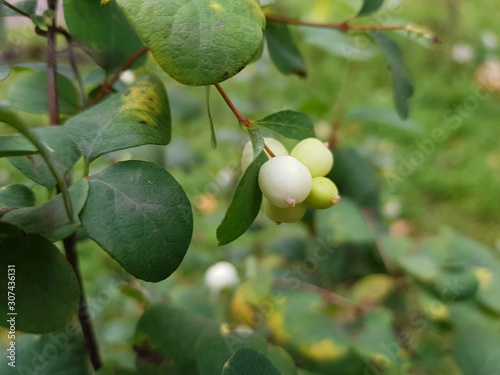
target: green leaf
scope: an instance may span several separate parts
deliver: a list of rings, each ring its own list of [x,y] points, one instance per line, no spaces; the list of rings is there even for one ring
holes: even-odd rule
[[[59,194],[44,204],[36,207],[22,208],[12,211],[2,217],[2,221],[15,225],[27,233],[49,234],[59,228],[69,225],[70,221],[64,205],[63,196]],[[82,179],[70,187],[69,190],[74,212],[73,222],[78,223],[78,215],[85,203],[87,198],[89,188],[87,179]],[[72,225],[73,231],[78,230],[78,225]],[[63,234],[72,234],[65,230]],[[50,237],[53,241],[54,236]],[[56,239],[62,239],[63,237]]]
[[[47,74],[44,72],[35,72],[27,75],[15,83],[9,91],[8,96],[9,101],[13,107],[27,112],[39,114],[48,114]],[[73,114],[79,110],[79,100],[77,91],[73,83],[67,78],[61,74],[57,74],[57,86],[59,101],[59,109],[61,113],[68,114]]]
[[[182,188],[170,174],[156,164],[139,161],[126,161],[111,166],[88,179],[90,186],[87,202],[80,215],[82,223],[89,235],[93,239],[131,274],[143,280],[155,282],[165,279],[179,266],[190,244],[193,227],[193,219],[190,203]]]
[[[34,14],[36,10],[38,0],[25,0],[17,2],[14,5],[19,9],[30,15]],[[10,16],[20,16],[20,14],[14,11],[7,7],[3,7],[2,11],[0,15],[5,17]],[[1,4],[0,4],[1,7],[3,5]]]
[[[0,157],[22,156],[33,155],[38,153],[36,147],[23,136],[19,134],[4,136],[0,136]],[[0,115],[1,117],[1,110]]]
[[[0,361],[0,365],[3,375],[16,375],[20,374],[41,375],[53,375],[57,374],[72,375],[89,375],[94,374],[90,366],[83,336],[76,321],[67,325],[65,329],[42,335],[38,337],[34,335],[24,335],[17,337],[15,345],[16,349],[15,367],[9,366],[10,359],[4,355]]]
[[[236,351],[226,363],[223,370],[222,375],[253,375],[257,374],[262,375],[280,375],[280,373],[268,358],[254,349],[248,348],[241,348]]]
[[[195,314],[183,308],[165,304],[158,304],[148,308],[139,321],[137,325],[134,342],[137,353],[137,361],[139,370],[144,367],[158,371],[150,373],[180,375],[198,375],[195,352],[196,342],[200,335],[208,331],[215,331],[216,327],[214,323],[201,315]]]
[[[31,207],[35,205],[35,196],[32,190],[23,184],[13,184],[0,188],[0,202],[7,206],[16,208],[27,207]]]
[[[397,363],[399,359],[400,348],[392,326],[391,312],[383,308],[376,307],[367,311],[363,318],[363,328],[357,334],[354,341],[355,350],[365,359],[372,362],[375,368],[381,368],[387,371],[391,368],[397,367]],[[390,345],[390,351],[387,350],[388,345]]]
[[[210,86],[206,86],[206,98],[207,112],[209,120],[211,136],[211,142],[212,148],[216,149],[217,147],[217,138],[214,124],[211,111],[210,102]]]
[[[16,330],[37,333],[51,332],[60,328],[73,317],[77,310],[79,303],[80,294],[79,284],[72,268],[63,255],[52,243],[40,236],[26,234],[12,225],[0,222],[0,267],[7,273],[0,280],[0,299],[6,302],[0,305],[0,313],[3,317],[7,317],[9,312],[15,312]],[[10,265],[15,266],[15,287],[8,283],[7,270]],[[15,311],[8,310],[8,293],[15,293]],[[0,325],[7,327],[7,319],[1,319]]]
[[[257,158],[250,164],[240,180],[236,189],[231,203],[222,222],[217,229],[217,238],[219,246],[225,245],[235,240],[245,233],[254,221],[260,209],[262,198],[262,194],[258,185],[258,176],[260,168],[268,159],[265,152],[261,152]]]
[[[365,16],[370,14],[378,10],[383,4],[384,0],[363,0],[363,5],[357,16]]]
[[[342,198],[349,197],[356,201],[362,207],[368,207],[378,211],[379,207],[380,184],[379,178],[375,170],[368,160],[355,149],[351,148],[340,148],[334,151],[334,166],[328,176],[331,180],[335,182]]]
[[[500,342],[498,332],[498,324],[489,324],[479,321],[473,323],[462,321],[453,332],[451,342],[451,349],[453,356],[463,375],[487,375],[499,373],[500,369]]]
[[[374,235],[367,223],[359,206],[351,199],[347,198],[343,198],[339,205],[327,210],[317,210],[317,220],[320,234],[319,238],[327,238],[336,243],[364,243],[373,241]]]
[[[110,2],[101,6],[101,0],[64,0],[64,14],[69,30],[86,53],[90,55],[98,65],[102,66],[106,71],[118,71],[132,55],[143,47],[141,40],[115,1]],[[132,68],[136,68],[145,63],[147,57],[143,56],[135,62]]]
[[[439,268],[437,263],[429,256],[421,252],[416,253],[412,253],[405,255],[399,259],[399,263],[402,268],[407,272],[418,280],[424,282],[434,282],[439,274]]]
[[[162,68],[175,79],[182,83],[190,85],[209,85],[221,82],[233,76],[243,69],[260,51],[263,41],[263,29],[265,25],[265,18],[256,0],[219,0],[215,1],[197,0],[117,0]]]
[[[286,75],[293,74],[303,77],[307,76],[305,63],[303,58],[293,41],[292,36],[287,25],[282,23],[268,21],[266,25],[265,34],[268,49],[271,57],[274,63],[280,72]]]
[[[73,167],[80,156],[77,151],[75,146],[66,135],[63,126],[51,126],[33,129],[33,133],[44,143],[52,154],[53,162],[59,172],[63,175],[67,174]],[[56,186],[56,181],[45,161],[39,154],[34,156],[24,156],[10,157],[9,161],[29,178],[41,185],[50,189]]]
[[[171,138],[171,117],[168,97],[162,82],[156,76],[148,76],[136,82],[120,95],[116,95],[69,120],[64,127],[69,138],[75,143],[87,162],[91,162],[101,155],[114,151],[149,144],[165,145],[169,143]]]
[[[402,51],[395,41],[381,32],[371,32],[370,34],[382,51],[388,64],[392,77],[393,81],[394,101],[397,112],[402,119],[408,118],[409,114],[409,105],[408,100],[413,96],[414,92],[413,86],[405,65]]]
[[[263,353],[267,353],[268,344],[264,338],[260,335],[247,333],[240,335],[227,332],[221,332],[214,330],[203,333],[198,339],[196,343],[196,356],[199,374],[203,375],[220,374],[222,371],[225,363],[238,348],[245,347],[250,347]]]
[[[7,62],[6,63],[4,59],[0,54],[0,82],[5,80],[6,79],[7,79],[10,74],[11,70],[9,65]]]
[[[262,119],[255,121],[255,125],[258,125],[267,128],[272,131],[285,137],[300,140],[311,137],[315,137],[313,122],[309,116],[304,113],[286,110],[269,115]]]

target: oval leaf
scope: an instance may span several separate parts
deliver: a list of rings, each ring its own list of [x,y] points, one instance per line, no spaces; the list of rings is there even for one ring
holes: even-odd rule
[[[394,101],[397,112],[402,119],[407,119],[409,115],[409,107],[408,100],[413,96],[414,92],[413,86],[405,65],[403,55],[401,49],[395,41],[389,37],[379,32],[371,32],[370,34],[380,48],[387,62],[393,79]]]
[[[268,160],[265,152],[261,152],[257,158],[249,165],[239,182],[237,186],[231,203],[222,222],[217,229],[217,238],[219,246],[225,245],[235,240],[245,233],[254,221],[260,209],[262,199],[262,195],[258,183],[258,174],[261,166]]]
[[[33,133],[47,146],[48,150],[52,152],[52,161],[62,176],[69,172],[80,157],[75,145],[70,140],[66,135],[63,126],[52,126],[33,129]],[[9,161],[29,178],[41,185],[50,189],[56,186],[56,181],[44,159],[39,155],[34,156],[16,157],[10,157]]]
[[[137,82],[120,95],[114,96],[94,107],[70,119],[65,126],[68,137],[75,143],[87,162],[91,162],[101,155],[114,151],[149,144],[167,145],[171,138],[171,115],[168,97],[162,82],[156,76],[147,76]]]
[[[7,276],[0,278],[0,299],[6,302],[0,305],[0,314],[4,317],[14,317],[16,329],[22,331],[37,333],[51,332],[60,328],[73,317],[77,310],[79,304],[80,292],[78,281],[71,266],[63,255],[54,245],[44,238],[36,235],[28,235],[12,225],[0,222],[0,268],[6,272],[11,265],[15,266],[15,286],[9,284]],[[7,305],[8,296],[15,295],[15,305]],[[2,319],[0,324],[7,327],[7,319]],[[6,315],[13,312],[18,315]]]
[[[288,27],[286,24],[276,22],[268,21],[266,26],[265,35],[269,52],[274,63],[280,72],[286,75],[290,74],[294,74],[300,77],[306,77],[306,72],[305,61],[295,45]]]
[[[357,16],[365,16],[370,14],[378,10],[383,4],[384,0],[363,0],[363,5]]]
[[[223,370],[222,375],[252,375],[256,374],[263,375],[281,375],[272,363],[267,357],[255,350],[250,348],[241,348],[236,351],[226,363]]]
[[[117,71],[132,55],[143,47],[141,40],[117,4],[113,1],[103,6],[101,4],[101,0],[64,0],[64,15],[70,32],[82,47],[84,51],[90,55],[95,61],[99,65],[108,71]],[[133,68],[140,66],[146,61],[146,56],[143,56],[134,63]]]
[[[82,223],[89,235],[93,239],[131,274],[143,280],[156,282],[167,278],[180,264],[190,244],[193,227],[193,221],[190,203],[182,188],[170,174],[156,164],[139,161],[127,161],[113,165],[102,172],[89,178],[90,187],[87,202],[80,215]]]
[[[244,68],[260,51],[263,40],[264,16],[257,1],[253,0],[219,0],[215,1],[197,0],[117,0],[162,68],[175,79],[182,83],[190,85],[208,85],[221,82],[233,76]]]
[[[36,207],[22,208],[12,211],[2,217],[2,221],[15,225],[27,233],[49,233],[70,223],[61,193],[44,204]],[[78,215],[85,203],[88,193],[88,182],[85,178],[76,183],[69,188],[69,194],[71,198],[74,214],[73,222],[78,223]],[[71,226],[76,230],[79,226]],[[72,234],[65,231],[67,235]]]
[[[32,190],[23,184],[13,184],[4,187],[0,189],[0,202],[7,206],[16,208],[27,207],[31,207],[35,205],[35,196]]]
[[[255,121],[255,124],[267,128],[272,131],[285,137],[300,140],[311,137],[315,137],[313,122],[309,116],[304,113],[289,110],[285,110],[270,115],[260,120]]]
[[[15,367],[9,366],[10,360],[5,355],[0,362],[0,368],[2,368],[2,375],[17,375],[21,374],[42,375],[52,375],[56,374],[73,375],[91,375],[95,373],[93,372],[88,364],[88,354],[86,350],[84,338],[76,323],[69,324],[66,329],[42,335],[38,337],[34,335],[24,335],[16,339],[16,356]],[[51,353],[51,355],[43,357],[39,354],[44,353]],[[38,364],[35,371],[33,368],[34,364]]]
[[[9,101],[13,107],[27,112],[39,114],[48,114],[47,75],[45,72],[35,72],[27,75],[13,85],[8,94]],[[77,90],[71,81],[61,74],[57,74],[57,86],[59,97],[59,109],[61,113],[72,114],[79,110],[79,100]]]

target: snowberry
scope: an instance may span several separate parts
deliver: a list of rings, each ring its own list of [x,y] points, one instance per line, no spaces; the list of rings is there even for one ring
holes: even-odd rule
[[[211,290],[216,292],[224,288],[238,283],[239,281],[238,273],[235,266],[230,263],[225,261],[221,261],[214,264],[206,270],[204,278],[205,285],[207,285]]]
[[[325,209],[337,204],[341,200],[336,185],[329,179],[325,177],[315,177],[312,181],[312,187],[311,191],[306,200],[306,203],[311,207],[317,209]]]
[[[260,189],[266,198],[274,205],[282,208],[289,207],[293,207],[297,204],[302,202],[306,199],[310,192],[312,187],[312,179],[311,174],[307,168],[293,156],[276,156],[263,164],[259,172],[258,181]]]
[[[296,158],[308,168],[311,173],[312,177],[318,177],[325,176],[331,169],[333,165],[333,156],[330,150],[319,140],[315,138],[308,138],[299,142],[293,149],[290,154],[292,156]]]
[[[269,200],[264,197],[263,201],[263,205],[264,211],[269,218],[277,223],[292,223],[300,220],[304,215],[306,211],[307,207],[306,202],[299,203],[292,207],[281,208],[274,205],[269,202]]]
[[[265,137],[264,142],[275,155],[275,156],[279,156],[288,155],[288,151],[282,143],[273,138]],[[243,149],[241,160],[241,168],[243,172],[244,172],[253,160],[253,151],[252,144],[249,140],[245,145]],[[266,150],[266,156],[270,157]]]

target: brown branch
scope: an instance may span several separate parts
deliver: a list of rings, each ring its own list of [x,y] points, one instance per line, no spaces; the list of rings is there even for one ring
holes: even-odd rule
[[[80,300],[78,314],[79,321],[82,328],[84,338],[87,350],[89,354],[93,367],[96,371],[102,367],[97,341],[92,324],[89,310],[86,301],[82,278],[79,267],[78,256],[76,250],[76,235],[75,233],[64,239],[63,242],[67,259],[74,271],[78,281],[80,290]]]
[[[428,29],[410,24],[392,25],[351,25],[348,20],[340,23],[321,23],[304,21],[299,19],[291,18],[275,15],[266,15],[266,20],[282,23],[300,26],[304,26],[326,28],[339,30],[344,32],[351,31],[366,31],[402,30],[422,36],[434,43],[442,43],[442,40],[438,37],[432,34]]]
[[[9,8],[20,15],[31,19],[31,16],[27,13],[13,5],[4,0],[0,0],[0,4],[2,4]]]
[[[57,68],[56,51],[57,47],[56,42],[56,17],[52,21],[52,25],[48,28],[47,33],[47,79],[48,101],[50,121],[51,125],[58,125],[60,122],[58,97],[57,82]],[[48,2],[50,11],[51,9],[56,15],[57,1],[52,0]]]
[[[246,128],[251,129],[253,128],[251,124],[250,120],[243,116],[235,106],[226,93],[220,85],[221,84],[215,84],[215,86],[218,91],[241,125],[245,126]],[[272,157],[276,156],[270,148],[265,144],[264,143],[264,148],[268,154]]]
[[[124,64],[117,73],[113,76],[111,80],[103,84],[99,92],[96,96],[93,101],[93,105],[97,104],[104,96],[110,92],[113,85],[119,80],[120,76],[123,72],[131,67],[135,62],[135,61],[148,52],[148,47],[143,47],[132,55]]]

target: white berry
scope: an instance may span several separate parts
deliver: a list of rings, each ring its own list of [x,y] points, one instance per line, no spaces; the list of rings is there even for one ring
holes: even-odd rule
[[[293,207],[297,204],[302,202],[306,199],[310,192],[312,187],[312,180],[311,173],[302,163],[292,156],[277,156],[263,164],[259,172],[258,181],[260,189],[266,198],[274,205],[282,208],[289,207]]]

